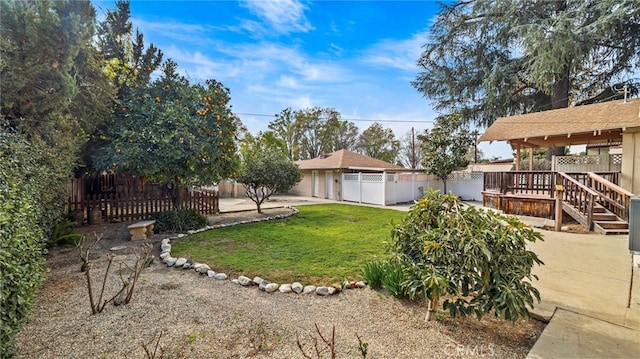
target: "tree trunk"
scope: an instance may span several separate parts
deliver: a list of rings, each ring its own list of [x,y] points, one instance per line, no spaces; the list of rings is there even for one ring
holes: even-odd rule
[[[448,193],[447,192],[447,186],[446,179],[442,178],[444,179],[441,179],[443,183],[444,187],[444,194]]]
[[[553,91],[551,95],[551,109],[567,108],[569,102],[568,98],[569,96],[569,87],[570,83],[569,78],[569,70],[565,67],[563,78],[558,81],[555,85]],[[565,155],[565,147],[550,147],[547,151],[546,158],[550,163],[553,157],[554,156],[561,156]]]

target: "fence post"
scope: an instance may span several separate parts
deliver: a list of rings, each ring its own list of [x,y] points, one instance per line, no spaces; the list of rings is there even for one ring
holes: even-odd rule
[[[562,223],[562,212],[563,214],[562,205],[563,191],[564,189],[562,185],[556,185],[555,188],[556,195],[555,206],[555,231],[561,231]]]

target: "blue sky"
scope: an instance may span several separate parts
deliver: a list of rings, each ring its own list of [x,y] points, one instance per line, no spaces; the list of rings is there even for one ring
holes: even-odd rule
[[[430,127],[437,114],[428,101],[409,84],[420,71],[416,64],[428,35],[428,30],[439,8],[435,1],[323,1],[279,0],[232,1],[149,1],[131,0],[132,24],[144,34],[146,44],[153,43],[178,64],[180,72],[196,83],[212,78],[223,82],[231,91],[233,109],[252,134],[265,130],[275,114],[288,107],[297,110],[316,106],[334,108],[341,113],[343,119],[354,122],[362,131],[376,121],[389,128],[400,138],[414,127],[417,133]],[[479,145],[487,157],[511,157],[511,148],[504,143],[484,144]],[[98,14],[98,20],[102,20],[107,9],[115,8],[115,1],[94,1]]]

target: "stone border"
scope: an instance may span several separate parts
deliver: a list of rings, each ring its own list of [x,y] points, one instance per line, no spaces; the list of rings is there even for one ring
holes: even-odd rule
[[[181,267],[184,269],[192,269],[197,273],[218,280],[225,280],[230,279],[226,273],[217,273],[211,269],[209,265],[202,263],[198,263],[186,258],[176,258],[171,256],[171,240],[174,240],[205,231],[243,224],[287,218],[292,216],[300,212],[294,207],[286,206],[283,208],[291,208],[292,212],[288,214],[281,214],[274,216],[221,224],[209,225],[197,230],[191,230],[184,234],[179,234],[176,236],[162,239],[160,248],[161,252],[160,257],[161,261],[168,267]],[[310,294],[314,293],[320,296],[329,296],[338,293],[344,289],[362,288],[366,287],[365,281],[344,281],[340,287],[330,286],[318,286],[310,285],[304,286],[298,282],[283,284],[273,283],[258,276],[251,279],[242,275],[237,278],[231,279],[232,283],[245,287],[257,285],[259,290],[269,293],[278,292],[283,293]]]

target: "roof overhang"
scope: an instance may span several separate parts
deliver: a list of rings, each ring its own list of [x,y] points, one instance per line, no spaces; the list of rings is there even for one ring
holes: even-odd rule
[[[558,147],[570,145],[578,145],[614,142],[620,142],[624,133],[640,131],[640,99],[636,98],[622,102],[618,100],[588,105],[565,108],[499,118],[479,137],[478,142],[506,141],[513,147]]]

